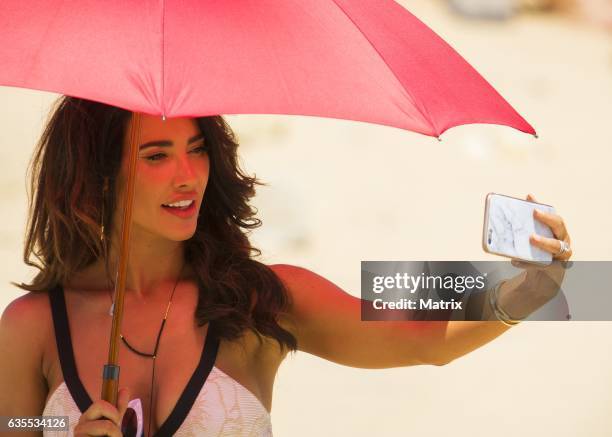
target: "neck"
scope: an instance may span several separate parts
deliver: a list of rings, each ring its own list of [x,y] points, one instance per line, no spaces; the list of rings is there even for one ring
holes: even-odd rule
[[[184,277],[188,268],[183,268],[185,260],[184,253],[184,242],[171,240],[158,236],[147,234],[133,228],[130,240],[126,279],[126,292],[139,299],[149,299],[161,292],[165,295],[169,287],[177,282],[182,272]],[[113,282],[119,265],[120,242],[116,235],[112,237],[109,258],[109,272],[112,276]]]

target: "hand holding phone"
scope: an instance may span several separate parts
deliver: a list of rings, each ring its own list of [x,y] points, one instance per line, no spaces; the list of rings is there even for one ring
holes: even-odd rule
[[[546,238],[554,239],[555,237],[551,228],[534,217],[534,209],[555,215],[555,209],[550,205],[520,199],[495,193],[490,193],[486,195],[485,206],[485,211],[483,231],[483,248],[486,252],[527,262],[547,265],[551,263],[553,257],[552,253],[530,243],[530,235],[534,233]]]

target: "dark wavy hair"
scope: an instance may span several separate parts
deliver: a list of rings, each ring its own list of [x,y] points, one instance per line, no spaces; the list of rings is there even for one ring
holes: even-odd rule
[[[108,180],[109,193],[115,193],[125,135],[132,115],[130,111],[101,103],[62,95],[54,105],[29,166],[29,211],[23,261],[39,270],[30,284],[11,284],[28,291],[48,291],[67,280],[73,274],[102,258],[108,267],[109,249],[100,239],[100,217],[104,210],[103,223],[110,236],[114,224],[109,222],[117,206],[115,196],[103,196],[104,179]],[[255,193],[255,185],[265,185],[255,178],[244,174],[238,163],[236,137],[222,116],[208,116],[195,119],[208,147],[210,175],[195,233],[185,244],[186,260],[197,274],[199,297],[195,316],[200,327],[212,320],[219,336],[228,340],[238,339],[246,329],[251,329],[262,342],[262,335],[275,339],[281,349],[297,350],[297,339],[278,324],[278,316],[286,315],[291,302],[286,286],[269,267],[253,259],[252,255],[260,255],[261,251],[250,244],[248,237],[250,230],[262,225],[248,201]],[[39,263],[31,261],[33,255]]]

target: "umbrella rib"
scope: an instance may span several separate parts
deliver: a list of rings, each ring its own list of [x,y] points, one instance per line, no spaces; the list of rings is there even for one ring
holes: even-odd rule
[[[377,48],[363,31],[361,28],[336,0],[332,0],[332,2],[353,24],[379,56],[383,63],[395,78],[411,100],[414,106],[433,129],[436,136],[439,137],[440,134],[437,128],[429,114],[425,106],[418,105],[417,101],[407,88],[403,84],[391,66],[386,61],[384,57]]]

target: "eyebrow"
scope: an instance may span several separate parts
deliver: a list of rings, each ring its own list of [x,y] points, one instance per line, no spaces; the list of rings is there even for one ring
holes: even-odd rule
[[[142,150],[148,148],[157,146],[160,147],[169,147],[173,146],[173,142],[169,140],[158,140],[154,141],[151,141],[140,145],[138,150]],[[204,134],[200,133],[188,139],[188,144],[192,144],[201,139],[204,139]]]

